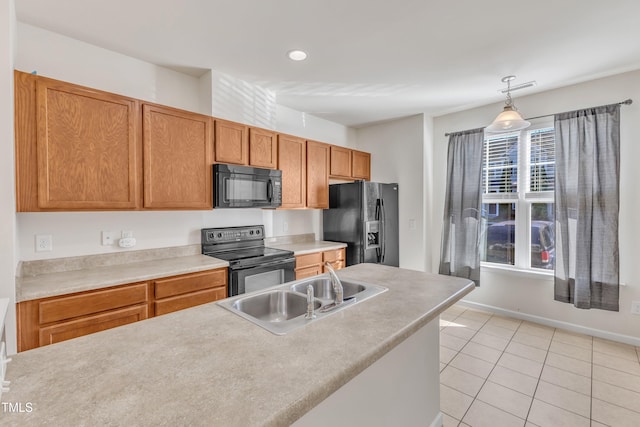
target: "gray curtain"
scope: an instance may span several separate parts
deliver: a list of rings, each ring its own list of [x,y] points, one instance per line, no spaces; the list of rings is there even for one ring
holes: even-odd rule
[[[471,279],[478,287],[480,283],[480,254],[479,250],[482,190],[481,186],[484,133],[483,128],[450,135],[448,150],[447,183],[444,214],[443,219],[443,230],[439,273]]]
[[[555,115],[556,170],[555,187],[556,242],[555,279],[555,300],[574,304],[578,308],[592,308],[619,311],[619,287],[618,230],[620,149],[619,120],[620,106],[616,104]]]

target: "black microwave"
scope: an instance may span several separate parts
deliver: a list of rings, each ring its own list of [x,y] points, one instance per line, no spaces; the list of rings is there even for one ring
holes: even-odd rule
[[[214,208],[273,208],[280,207],[282,202],[282,171],[278,170],[223,164],[213,164],[214,192]]]

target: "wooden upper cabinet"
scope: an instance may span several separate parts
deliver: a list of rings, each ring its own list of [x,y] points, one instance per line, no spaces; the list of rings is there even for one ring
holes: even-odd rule
[[[370,180],[370,169],[371,155],[370,153],[353,150],[352,153],[352,177],[358,179]]]
[[[133,209],[137,207],[139,194],[139,157],[138,153],[139,105],[136,100],[41,77],[35,77],[35,100],[28,98],[31,93],[23,88],[16,91],[16,115],[18,171],[18,193],[25,191],[24,183],[29,189],[29,170],[20,170],[24,165],[31,169],[32,176],[37,176],[37,202],[23,200],[30,195],[19,194],[18,199],[27,203],[18,203],[20,210],[59,209],[75,210],[80,209],[104,210],[117,209]],[[35,151],[32,146],[34,133],[28,130],[30,126],[28,114],[31,105],[35,106]],[[18,85],[28,79],[19,79]],[[28,99],[18,99],[24,96]]]
[[[250,128],[249,137],[249,165],[257,167],[276,169],[278,164],[277,159],[278,154],[277,147],[277,136],[275,132],[263,129],[255,128]]]
[[[307,207],[324,209],[329,207],[328,195],[329,177],[329,167],[330,145],[323,143],[312,141],[307,141]]]
[[[288,135],[278,134],[278,167],[282,172],[282,208],[304,208],[306,205],[306,140]]]
[[[350,178],[352,173],[352,150],[343,147],[331,145],[330,148],[330,175],[335,177]]]
[[[144,104],[143,109],[144,207],[154,209],[212,209],[213,128],[213,119],[207,116],[156,105]]]
[[[215,119],[215,162],[220,163],[227,163],[243,165],[247,165],[249,160],[248,137],[249,129],[247,125],[228,121]]]

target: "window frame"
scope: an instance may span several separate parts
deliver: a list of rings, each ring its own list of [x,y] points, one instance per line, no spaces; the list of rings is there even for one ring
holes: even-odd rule
[[[533,203],[555,203],[555,191],[544,191],[534,192],[530,191],[531,143],[531,133],[543,129],[554,129],[553,119],[545,119],[537,122],[525,129],[508,133],[494,134],[484,132],[485,142],[493,137],[506,138],[513,136],[518,136],[517,173],[517,192],[511,193],[484,193],[483,187],[482,204],[509,203],[515,203],[514,265],[483,261],[480,266],[500,270],[505,270],[547,275],[553,275],[554,270],[531,267],[531,209]],[[483,223],[483,235],[486,240],[485,227]],[[481,244],[486,245],[485,240]]]

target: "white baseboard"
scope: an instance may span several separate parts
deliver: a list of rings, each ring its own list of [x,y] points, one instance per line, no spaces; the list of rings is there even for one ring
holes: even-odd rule
[[[430,427],[443,427],[443,417],[441,412],[438,412],[438,414],[434,420],[430,425]]]
[[[506,316],[541,324],[552,327],[568,330],[574,332],[623,343],[635,346],[640,347],[640,338],[630,336],[586,327],[566,322],[556,320],[534,315],[508,310],[501,308],[465,300],[463,299],[457,303],[461,305],[486,311]]]

